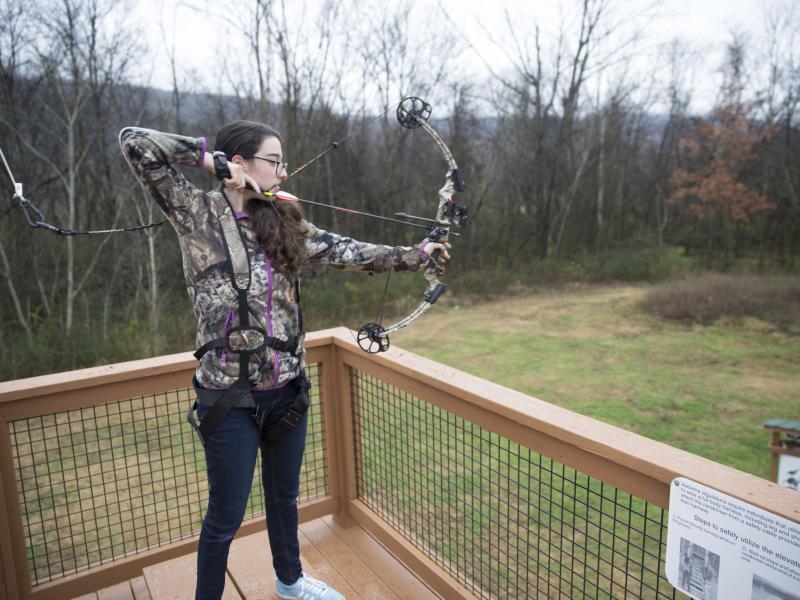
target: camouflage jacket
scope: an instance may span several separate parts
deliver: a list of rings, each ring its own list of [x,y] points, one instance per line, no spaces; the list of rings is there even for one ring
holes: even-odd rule
[[[135,175],[157,203],[178,235],[187,290],[197,319],[196,347],[223,336],[238,323],[237,297],[228,268],[224,241],[218,222],[218,213],[230,207],[219,192],[201,190],[188,181],[176,166],[202,166],[206,143],[205,138],[192,138],[128,126],[120,132],[121,148]],[[256,241],[254,231],[245,215],[237,215],[246,240],[251,276],[248,298],[250,326],[261,327],[270,335],[283,339],[300,333],[299,314],[294,281],[271,267],[270,259]],[[308,222],[305,248],[308,261],[348,269],[376,272],[391,270],[418,270],[421,264],[420,250],[415,247],[394,247],[364,243],[319,229]],[[261,368],[264,376],[257,389],[277,388],[296,377],[304,363],[304,348],[296,356],[269,348],[251,357],[250,373]],[[239,355],[222,351],[207,352],[198,365],[195,378],[204,388],[227,389],[239,378]]]

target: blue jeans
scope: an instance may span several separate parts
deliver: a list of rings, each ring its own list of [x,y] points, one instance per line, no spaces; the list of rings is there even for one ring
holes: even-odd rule
[[[259,433],[250,408],[232,408],[224,420],[207,441],[205,448],[209,489],[208,507],[202,526],[198,549],[196,600],[218,600],[223,593],[228,554],[231,542],[243,519],[252,483],[259,441]],[[298,536],[297,498],[299,491],[299,478],[305,442],[307,414],[296,428],[266,450],[262,449],[262,474],[269,541],[277,577],[286,584],[293,584],[302,574]],[[277,390],[253,393],[254,398],[268,414],[265,430],[277,422],[294,400],[296,387],[289,384]],[[198,405],[198,416],[203,419],[208,409]]]

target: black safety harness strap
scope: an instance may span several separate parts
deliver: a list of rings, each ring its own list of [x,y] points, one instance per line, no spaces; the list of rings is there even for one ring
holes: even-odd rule
[[[286,340],[266,335],[261,329],[249,326],[248,293],[251,281],[251,272],[244,234],[234,214],[223,188],[221,200],[217,202],[220,226],[225,248],[228,268],[232,284],[237,293],[238,326],[234,331],[252,334],[259,341],[251,347],[246,344],[241,347],[233,348],[230,341],[230,332],[224,337],[207,342],[193,354],[199,361],[209,350],[223,348],[239,354],[239,376],[235,383],[224,392],[210,407],[199,425],[193,416],[198,402],[193,403],[187,415],[187,420],[200,436],[203,446],[233,407],[240,403],[244,397],[250,394],[252,386],[259,384],[264,369],[269,366],[267,362],[251,377],[249,373],[250,356],[268,346],[279,351],[297,355],[303,337],[301,309],[298,315],[300,334]],[[290,424],[299,422],[293,415],[301,408],[302,402],[295,407],[296,401],[279,423]],[[295,288],[299,307],[299,281],[295,280]],[[302,379],[308,385],[304,374],[294,381]],[[306,405],[302,415],[307,409],[307,391],[306,387]]]
[[[308,410],[310,403],[309,392],[311,385],[303,369],[300,375],[289,384],[294,387],[295,395],[292,403],[276,424],[265,431],[265,423],[269,412],[261,408],[259,403],[253,416],[261,436],[261,446],[270,447],[295,429],[302,420]]]
[[[205,417],[198,424],[194,417],[194,413],[197,407],[197,402],[195,401],[190,408],[187,416],[187,420],[200,436],[202,442],[204,446],[210,436],[223,421],[232,408],[238,404],[245,396],[251,393],[249,383],[245,386],[241,385],[239,379],[232,386],[228,388],[216,402],[212,404]]]
[[[264,336],[265,345],[280,352],[296,354],[299,344],[300,336],[291,336],[286,340],[277,337],[269,336]],[[208,342],[202,346],[194,353],[194,357],[199,360],[209,351],[219,349],[228,348],[227,338],[219,338]]]

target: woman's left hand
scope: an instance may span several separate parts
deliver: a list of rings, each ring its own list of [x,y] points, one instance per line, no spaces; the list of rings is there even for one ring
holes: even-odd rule
[[[446,249],[452,248],[450,242],[444,242],[444,243],[428,241],[429,242],[424,242],[421,248],[423,253],[427,254],[428,256],[432,256],[435,250],[440,250],[439,258],[445,260],[449,260],[450,256]]]

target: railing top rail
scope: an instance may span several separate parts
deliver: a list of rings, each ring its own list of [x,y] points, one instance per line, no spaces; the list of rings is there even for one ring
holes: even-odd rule
[[[800,523],[800,494],[775,483],[583,415],[395,347],[382,354],[365,355],[354,341],[350,331],[345,328],[330,330],[335,345],[357,360],[368,359],[391,370],[536,431],[551,436],[668,485],[677,477],[685,477]]]
[[[180,353],[82,369],[15,380],[0,382],[0,404],[66,392],[97,387],[110,384],[195,370],[197,362],[190,351]],[[310,349],[328,346],[332,343],[332,329],[308,333],[306,337],[306,347]]]
[[[197,363],[190,352],[180,353],[87,368],[8,381],[0,382],[0,404],[38,397],[56,393],[90,388],[157,375],[161,375],[194,369]]]

